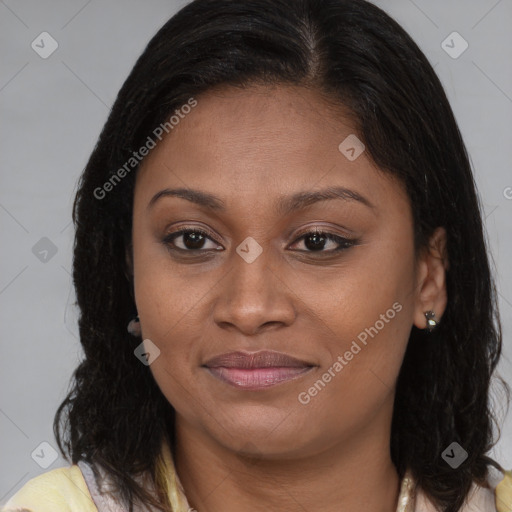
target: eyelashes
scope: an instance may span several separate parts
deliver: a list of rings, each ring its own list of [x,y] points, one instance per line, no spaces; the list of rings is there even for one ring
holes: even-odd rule
[[[192,249],[188,248],[182,248],[174,246],[174,241],[178,238],[186,235],[189,242],[201,245],[201,242],[206,239],[216,243],[218,245],[209,233],[199,228],[184,228],[166,236],[163,241],[171,250],[176,250],[184,252],[206,252],[202,247],[197,247]],[[199,233],[200,236],[191,237],[192,234],[198,235]],[[216,248],[211,249],[212,250],[220,250]]]
[[[202,253],[217,251],[222,249],[210,233],[200,228],[186,227],[166,235],[162,242],[170,251],[174,251],[183,254],[188,253],[193,256]],[[358,244],[358,240],[344,237],[321,229],[313,228],[298,235],[298,236],[292,244],[292,247],[302,240],[306,249],[296,249],[296,251],[313,255],[318,254],[323,255],[337,253],[348,249]],[[328,250],[324,250],[328,244],[337,246]],[[176,246],[176,241],[181,238],[181,247]],[[212,243],[210,248],[204,248],[208,241]],[[312,242],[308,248],[308,242]]]

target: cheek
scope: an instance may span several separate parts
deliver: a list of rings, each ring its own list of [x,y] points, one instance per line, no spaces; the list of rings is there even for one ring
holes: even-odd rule
[[[199,349],[203,342],[207,310],[208,284],[204,280],[196,279],[189,280],[181,278],[168,271],[159,271],[159,266],[155,264],[141,272],[136,288],[137,305],[141,322],[143,337],[151,339],[160,349],[160,356],[151,366],[151,370],[164,393],[179,394],[179,382],[188,387],[193,378],[192,371],[199,365]]]
[[[396,382],[406,348],[411,326],[412,309],[391,297],[383,296],[366,301],[353,311],[353,316],[343,313],[330,318],[330,329],[339,336],[330,343],[328,348],[329,358],[314,377],[306,381],[299,391],[301,403],[304,411],[299,415],[303,417],[304,427],[313,430],[319,428],[324,436],[335,438],[339,433],[339,425],[343,425],[344,435],[357,434],[362,425],[370,424],[377,412],[386,404],[392,409],[392,401]]]
[[[317,412],[321,414],[321,407],[335,408],[335,415],[360,417],[386,399],[393,390],[405,352],[412,325],[414,310],[413,294],[414,278],[414,252],[409,238],[404,237],[400,240],[389,236],[359,249],[344,269],[339,269],[338,277],[325,281],[321,294],[316,294],[315,314],[322,325],[327,325],[330,341],[328,347],[329,357],[321,371],[309,385],[313,385],[324,372],[330,372],[336,375],[321,392],[316,404],[323,404]],[[343,361],[337,359],[341,356]]]
[[[189,411],[191,402],[196,404],[201,390],[196,389],[194,371],[198,364],[197,347],[201,345],[201,338],[204,327],[204,303],[205,290],[189,284],[187,280],[181,278],[153,261],[151,265],[144,265],[138,275],[135,288],[138,310],[141,321],[143,339],[149,338],[160,350],[159,356],[149,367],[158,386],[171,405],[178,411]]]
[[[302,298],[314,309],[316,314],[332,333],[339,335],[345,345],[358,337],[364,342],[365,337],[372,339],[370,332],[381,341],[376,348],[385,349],[388,343],[406,343],[412,323],[414,299],[414,250],[409,236],[396,237],[384,234],[363,245],[356,247],[338,268],[333,269],[319,280],[317,275],[301,276]]]
[[[155,236],[141,230],[134,230],[134,285],[136,304],[141,323],[143,339],[150,339],[160,350],[160,356],[151,364],[150,368],[158,384],[169,400],[171,395],[181,394],[177,388],[181,379],[191,380],[186,372],[194,366],[195,360],[191,346],[200,335],[204,323],[198,319],[204,312],[204,298],[207,291],[208,281],[197,279],[188,279],[180,273],[180,266],[173,262],[167,250]]]
[[[138,226],[134,223],[133,259],[134,263],[134,287],[137,310],[141,321],[143,339],[149,339],[160,349],[160,354],[149,367],[158,386],[171,405],[192,422],[194,414],[207,400],[197,378],[201,355],[204,351],[208,329],[207,321],[211,316],[212,299],[221,293],[222,279],[225,269],[208,269],[208,263],[193,264],[176,262],[167,249],[156,236]]]
[[[200,271],[202,265],[180,264],[173,260],[169,251],[157,233],[153,233],[142,221],[134,220],[133,247],[134,273],[134,287],[137,310],[140,318],[144,336],[158,342],[172,345],[175,339],[181,338],[181,331],[185,332],[196,324],[194,320],[200,311],[208,292],[214,285],[213,277],[209,272]]]
[[[169,272],[158,270],[159,266],[155,264],[138,275],[135,282],[135,291],[138,310],[144,335],[148,337],[152,336],[162,341],[172,340],[176,333],[192,329],[199,324],[194,320],[200,313],[204,304],[207,291],[207,281],[195,279],[186,280],[173,275]]]

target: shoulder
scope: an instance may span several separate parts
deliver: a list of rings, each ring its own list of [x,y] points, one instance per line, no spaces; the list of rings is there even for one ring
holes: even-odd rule
[[[499,478],[499,482],[495,485],[496,507],[497,512],[510,512],[512,509],[512,470],[501,472],[502,478]]]
[[[488,487],[484,487],[473,483],[465,504],[460,512],[512,512],[512,471],[501,471],[494,468],[489,469]],[[435,512],[435,507],[421,489],[418,487],[415,505],[414,512]]]
[[[2,507],[1,512],[98,512],[82,474],[78,465],[67,466],[49,471],[31,479]]]

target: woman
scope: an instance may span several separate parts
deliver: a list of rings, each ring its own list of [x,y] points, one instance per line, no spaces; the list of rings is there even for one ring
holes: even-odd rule
[[[76,230],[73,275],[80,311],[80,338],[86,356],[75,372],[73,388],[57,412],[54,427],[60,449],[73,463],[30,480],[7,504],[6,510],[144,510],[217,512],[274,510],[503,511],[512,508],[512,475],[486,455],[495,442],[488,389],[501,352],[499,321],[479,206],[467,153],[442,86],[424,55],[400,26],[375,6],[361,0],[196,0],[179,11],[152,39],[123,86],[80,181],[73,212]]]

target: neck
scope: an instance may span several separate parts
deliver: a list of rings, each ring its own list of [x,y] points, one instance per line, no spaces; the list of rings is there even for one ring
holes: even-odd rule
[[[196,430],[177,416],[176,421],[176,449],[174,457],[177,472],[191,507],[199,512],[256,512],[272,510],[287,512],[303,512],[307,510],[321,510],[327,512],[370,510],[377,512],[396,512],[400,483],[398,473],[390,458],[389,447],[390,431],[382,428],[382,424],[378,421],[378,428],[370,427],[347,440],[303,458],[271,459],[263,456],[256,458],[241,457],[237,452],[226,448],[201,431]]]

